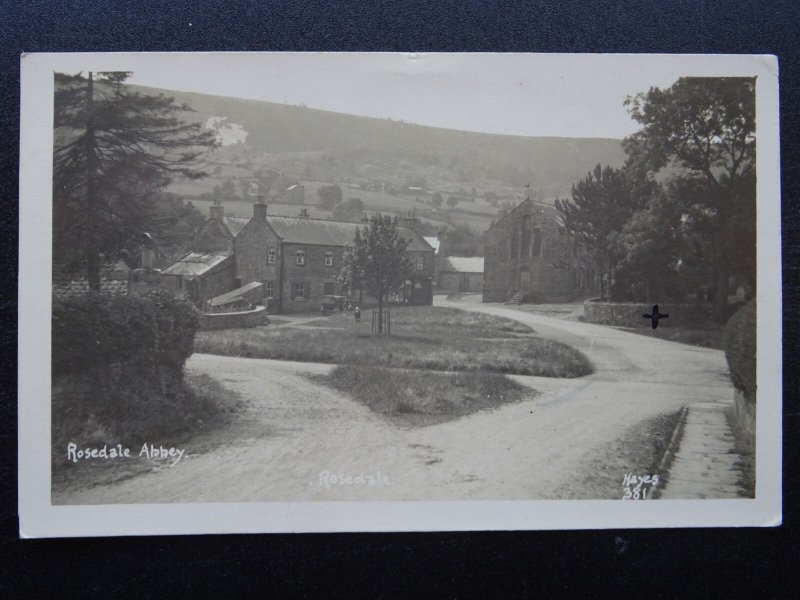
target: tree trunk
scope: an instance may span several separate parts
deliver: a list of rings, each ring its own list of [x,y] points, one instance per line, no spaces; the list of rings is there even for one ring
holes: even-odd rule
[[[380,290],[378,293],[378,335],[382,334],[383,330],[383,318],[382,320],[383,312],[383,294]]]
[[[100,276],[99,251],[97,247],[97,200],[96,177],[97,173],[94,102],[93,97],[93,73],[89,71],[87,90],[87,114],[86,133],[87,157],[86,190],[86,247],[87,274],[89,290],[98,292],[100,288]]]

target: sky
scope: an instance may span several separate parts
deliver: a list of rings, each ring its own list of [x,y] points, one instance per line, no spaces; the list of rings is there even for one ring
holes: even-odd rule
[[[150,60],[134,66],[130,83],[161,88],[302,105],[318,109],[454,129],[526,136],[590,137],[621,138],[639,129],[623,105],[626,96],[646,91],[652,86],[667,87],[686,71],[686,61],[654,61],[652,56],[616,55],[466,54],[248,53],[172,54],[165,60]]]
[[[683,76],[751,76],[757,71],[777,77],[777,67],[770,57],[730,55],[583,54],[401,53],[53,53],[28,55],[28,73],[36,74],[34,62],[60,72],[99,71],[131,71],[131,83],[165,89],[196,92],[306,106],[318,109],[454,129],[527,136],[588,137],[623,138],[639,129],[623,105],[626,97],[657,87],[667,87]]]

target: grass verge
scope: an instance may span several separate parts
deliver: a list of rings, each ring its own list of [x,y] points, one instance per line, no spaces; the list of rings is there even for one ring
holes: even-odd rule
[[[397,424],[415,427],[424,426],[451,420],[483,410],[495,408],[501,405],[533,397],[537,392],[519,384],[502,375],[483,372],[458,373],[426,372],[372,367],[340,366],[328,375],[315,375],[309,376],[314,382],[324,384],[349,395],[375,412],[384,415]]]
[[[184,388],[180,398],[164,398],[148,403],[148,410],[112,415],[97,410],[81,411],[69,401],[76,399],[87,405],[86,399],[75,393],[75,388],[54,391],[54,401],[52,445],[52,483],[54,491],[72,486],[87,487],[124,480],[155,468],[155,463],[140,458],[138,454],[143,443],[151,443],[178,446],[192,439],[226,425],[243,408],[239,395],[227,389],[207,374],[187,373],[184,379]],[[131,449],[131,457],[109,460],[67,461],[66,445],[73,441],[80,448],[99,448],[106,445],[110,448],[118,444]],[[139,433],[160,418],[165,421],[158,431],[165,432],[149,436]]]
[[[681,410],[675,412],[658,415],[628,429],[622,437],[597,452],[594,458],[589,461],[582,473],[578,474],[583,484],[580,490],[556,490],[553,497],[558,498],[583,499],[621,499],[624,493],[623,478],[628,473],[641,476],[657,474],[661,480],[658,487],[663,488],[667,473],[659,471],[659,466],[667,450],[673,433],[680,419]],[[649,485],[647,489],[648,496],[653,492]]]
[[[332,328],[305,329],[298,327],[207,331],[197,332],[194,348],[195,352],[247,357],[353,365],[376,366],[444,371],[475,371],[556,377],[579,377],[593,372],[592,364],[583,354],[567,345],[533,336],[529,329],[512,320],[443,308],[425,307],[392,309],[392,335],[379,337],[371,335],[369,323],[354,324],[352,314],[344,313],[322,321]],[[343,319],[349,320],[346,329],[341,329]]]

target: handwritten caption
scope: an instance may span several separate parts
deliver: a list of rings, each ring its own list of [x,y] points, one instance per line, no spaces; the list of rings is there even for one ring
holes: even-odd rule
[[[112,445],[105,444],[101,447],[93,447],[79,448],[75,442],[69,442],[67,446],[67,460],[76,464],[79,460],[109,460],[131,458],[131,449],[120,444]],[[184,456],[187,449],[183,448],[157,446],[145,442],[138,454],[139,457],[144,457],[149,460],[155,460],[170,461],[169,467],[174,467]]]
[[[631,473],[627,473],[623,478],[623,488],[624,492],[622,498],[624,500],[645,500],[652,495],[659,482],[659,476],[656,474],[652,475],[639,475]]]
[[[351,487],[374,486],[387,486],[392,485],[387,475],[379,471],[368,473],[361,472],[356,475],[337,473],[325,470],[319,473],[318,486],[329,490],[335,487]]]

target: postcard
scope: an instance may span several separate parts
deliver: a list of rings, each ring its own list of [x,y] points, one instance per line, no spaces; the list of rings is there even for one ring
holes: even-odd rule
[[[777,526],[781,521],[781,262],[777,59],[773,56],[375,53],[78,53],[22,55],[19,314],[19,517],[22,538],[219,533],[575,529],[663,527]]]

